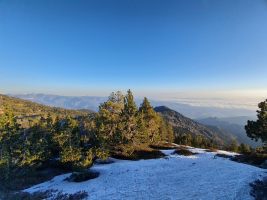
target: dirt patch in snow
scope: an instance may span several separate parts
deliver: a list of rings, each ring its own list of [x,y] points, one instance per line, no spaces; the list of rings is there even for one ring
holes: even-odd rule
[[[161,151],[152,149],[150,148],[145,148],[147,149],[142,149],[134,150],[131,154],[127,154],[123,152],[116,152],[112,157],[117,159],[126,160],[135,160],[135,161],[143,159],[145,160],[148,159],[154,159],[161,158],[165,156]]]
[[[82,172],[74,172],[70,175],[71,176],[65,179],[65,180],[71,182],[83,182],[88,180],[97,178],[98,177],[100,173],[95,171],[89,170],[90,171]]]
[[[232,155],[222,154],[219,153],[214,156],[216,157],[218,157],[231,159],[234,157]]]
[[[219,150],[212,148],[204,150],[207,152],[217,152]]]
[[[194,153],[187,149],[188,148],[178,147],[180,148],[176,148],[174,152],[171,154],[176,154],[186,156],[190,156],[198,154],[199,153]]]
[[[176,149],[177,147],[178,146],[172,143],[160,143],[158,144],[153,144],[149,146],[152,148],[158,150],[163,150]]]

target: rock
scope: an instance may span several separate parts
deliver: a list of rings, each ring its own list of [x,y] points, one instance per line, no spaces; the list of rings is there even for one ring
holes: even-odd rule
[[[262,168],[267,169],[267,160],[266,160],[259,166]]]

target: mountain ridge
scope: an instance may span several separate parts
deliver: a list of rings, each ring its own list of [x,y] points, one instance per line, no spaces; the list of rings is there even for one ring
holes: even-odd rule
[[[248,144],[253,147],[256,147],[261,145],[261,142],[258,141],[258,142],[251,140],[248,136],[247,138],[246,132],[244,126],[246,124],[242,123],[237,123],[234,121],[230,122],[225,120],[226,119],[214,118],[203,118],[205,119],[200,119],[196,120],[196,121],[205,125],[208,126],[215,128],[220,129],[219,131],[229,135],[233,135],[233,136],[239,143],[243,143]]]
[[[209,128],[204,125],[189,118],[176,111],[169,108],[165,106],[159,106],[154,108],[154,110],[162,115],[166,121],[167,121],[173,126],[175,135],[183,134],[185,133],[189,133],[196,136],[197,135],[201,135],[211,140],[213,140],[222,145],[226,143],[226,144],[230,143],[230,140],[228,140]]]
[[[54,113],[58,115],[85,115],[91,112],[88,111],[68,109],[52,106],[45,105],[27,100],[22,99],[15,97],[11,97],[6,95],[0,94],[0,113],[4,114],[4,109],[5,107],[9,109],[17,116],[21,116],[42,115],[47,115],[52,113],[53,114]]]

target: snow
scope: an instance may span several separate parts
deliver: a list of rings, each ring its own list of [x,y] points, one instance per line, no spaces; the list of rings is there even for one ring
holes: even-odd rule
[[[219,157],[214,159],[215,152],[207,152],[203,149],[189,147],[190,151],[198,153],[197,155],[189,156],[172,155],[173,150],[161,150],[167,157],[158,159],[134,161],[125,161],[113,159],[116,162],[109,164],[97,164],[92,167],[93,170],[100,172],[100,177],[80,183],[71,183],[63,180],[71,174],[60,175],[50,181],[36,185],[24,191],[31,192],[52,189],[62,191],[65,193],[75,193],[79,191],[87,191],[89,196],[88,199],[93,200],[99,199],[103,200],[128,199],[144,200],[148,199],[165,200],[189,200],[193,199],[226,200],[224,199],[248,200],[253,198],[249,194],[250,190],[249,183],[260,177],[266,170],[252,166],[231,161],[228,159]],[[218,152],[230,155],[234,155],[234,153],[222,151]]]

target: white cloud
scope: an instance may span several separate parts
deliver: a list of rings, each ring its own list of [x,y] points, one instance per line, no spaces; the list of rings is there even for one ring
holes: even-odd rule
[[[266,99],[267,99],[267,90],[261,90],[216,90],[218,91],[212,90],[198,90],[171,92],[163,92],[159,93],[153,92],[147,92],[146,95],[153,99],[169,101],[177,102],[178,103],[182,103],[194,106],[209,107],[232,108],[242,108],[252,110],[256,110],[258,103]]]

